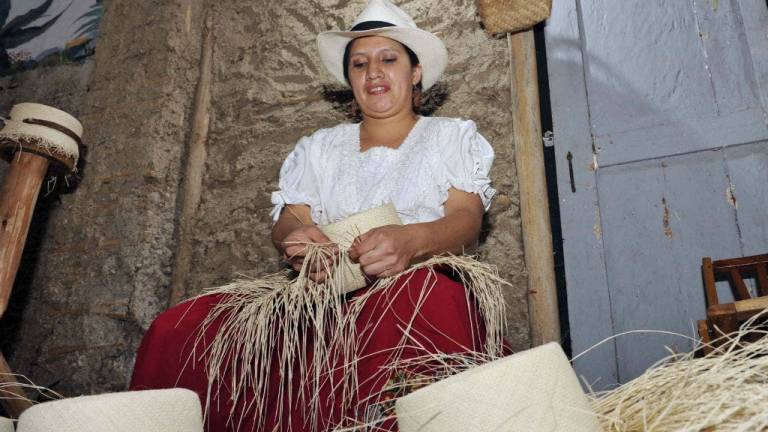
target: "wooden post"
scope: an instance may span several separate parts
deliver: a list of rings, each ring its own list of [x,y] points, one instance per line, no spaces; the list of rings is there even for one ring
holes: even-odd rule
[[[511,89],[512,93],[513,135],[519,189],[525,260],[528,273],[530,323],[532,344],[536,346],[552,341],[560,342],[560,329],[550,221],[543,152],[536,57],[533,29],[508,35],[512,75]]]
[[[41,185],[49,165],[47,158],[24,151],[19,151],[14,156],[0,192],[0,318],[5,313],[13,286]],[[32,404],[27,400],[23,390],[16,381],[2,353],[0,354],[0,401],[10,417],[17,417]]]
[[[14,156],[0,192],[0,318],[4,313],[6,309],[20,261],[40,188],[49,165],[47,158],[24,151],[19,151]]]

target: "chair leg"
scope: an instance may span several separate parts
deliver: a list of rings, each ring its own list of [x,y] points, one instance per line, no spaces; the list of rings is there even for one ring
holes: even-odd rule
[[[0,403],[6,412],[7,415],[13,418],[18,418],[24,410],[32,406],[32,402],[29,401],[24,391],[16,380],[9,366],[1,352],[0,353]]]
[[[705,356],[710,354],[713,350],[711,343],[712,343],[709,326],[708,325],[707,320],[698,320],[697,323],[698,331],[701,343],[701,351]]]

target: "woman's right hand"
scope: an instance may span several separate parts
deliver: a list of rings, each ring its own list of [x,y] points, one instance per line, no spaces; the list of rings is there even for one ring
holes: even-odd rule
[[[296,271],[300,271],[304,263],[307,252],[307,244],[327,244],[331,245],[331,241],[317,226],[311,225],[306,225],[295,229],[288,234],[282,241],[283,251],[283,259],[287,261]],[[317,282],[323,282],[328,275],[329,268],[315,268],[310,270],[308,276],[313,280]],[[338,254],[336,245],[332,245],[329,251],[330,257],[334,257]]]

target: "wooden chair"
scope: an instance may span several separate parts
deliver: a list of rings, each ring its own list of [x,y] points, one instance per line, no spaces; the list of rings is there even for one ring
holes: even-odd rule
[[[707,308],[707,319],[698,321],[698,329],[702,342],[710,344],[722,335],[737,331],[742,323],[768,308],[768,254],[712,261],[711,257],[703,257],[702,262],[702,273],[705,291]],[[716,280],[728,280],[734,299],[733,303],[720,303],[715,284]],[[757,295],[753,297],[750,293],[744,280],[752,277],[756,281]],[[713,346],[704,346],[703,350],[706,355],[713,350]]]

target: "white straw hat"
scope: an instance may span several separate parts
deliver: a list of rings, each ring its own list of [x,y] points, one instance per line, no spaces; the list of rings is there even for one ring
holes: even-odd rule
[[[506,432],[529,431],[566,432],[600,432],[601,427],[591,407],[567,358],[558,344],[551,343],[509,356],[468,370],[418,390],[397,400],[396,407],[398,425],[401,432]]]
[[[83,128],[80,122],[68,113],[52,107],[35,103],[19,103],[12,107],[9,118],[3,120],[4,125],[0,131],[0,151],[11,152],[21,149],[37,153],[59,161],[71,170],[75,168],[79,154],[79,147],[82,143]]]
[[[343,56],[348,43],[356,38],[375,35],[390,38],[403,44],[412,50],[417,56],[422,67],[422,86],[424,91],[434,85],[442,74],[447,64],[447,51],[441,40],[433,34],[418,28],[412,18],[406,13],[388,0],[370,0],[367,6],[354,22],[350,31],[327,31],[319,34],[317,40],[321,60],[329,72],[342,83],[348,84],[344,74]]]
[[[149,432],[202,432],[203,428],[201,407],[198,395],[191,390],[177,388],[169,389],[123,392],[63,399],[39,404],[31,407],[21,414],[17,427],[17,432],[132,432],[136,431]]]

